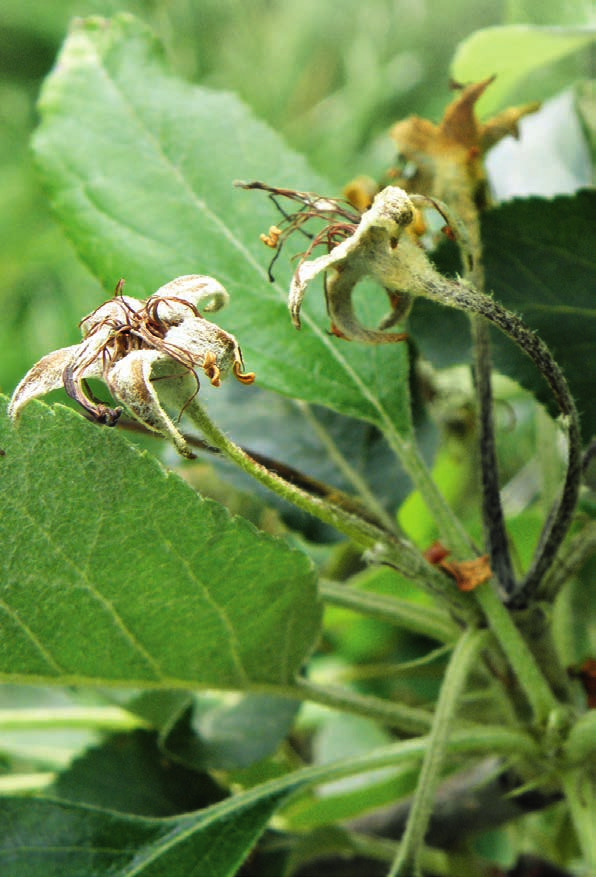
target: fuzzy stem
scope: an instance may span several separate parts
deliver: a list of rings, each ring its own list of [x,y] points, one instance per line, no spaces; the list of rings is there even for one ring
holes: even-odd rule
[[[461,559],[469,556],[474,549],[469,535],[450,507],[434,481],[426,465],[414,440],[410,438],[405,438],[392,427],[382,430],[385,438],[413,483],[437,525],[442,538],[451,551],[453,555]]]
[[[314,415],[309,404],[297,400],[296,404],[304,417],[325,448],[330,458],[340,471],[354,487],[363,503],[384,526],[388,532],[399,533],[395,520],[377,499],[365,480],[357,471],[341,451],[329,433]]]
[[[569,540],[558,554],[547,575],[542,581],[536,594],[536,598],[552,604],[563,586],[576,571],[580,569],[589,557],[596,552],[596,521],[589,521],[583,528]]]
[[[470,317],[474,354],[474,383],[477,407],[481,475],[482,481],[482,514],[486,544],[490,559],[491,568],[505,594],[510,595],[515,588],[515,584],[501,499],[493,413],[492,368],[488,323],[480,316],[473,313]],[[485,277],[482,256],[482,242],[479,212],[465,184],[456,186],[450,191],[448,200],[458,207],[459,216],[443,202],[430,199],[432,203],[447,220],[456,237],[464,270],[464,279],[481,293],[485,293]],[[465,225],[461,219],[464,215],[466,219]]]
[[[596,833],[594,829],[594,810],[596,803],[596,784],[593,771],[578,768],[567,772],[563,779],[563,785],[570,813],[586,868],[586,873],[596,873]]]
[[[0,710],[0,731],[11,731],[29,729],[37,730],[61,728],[88,728],[115,731],[133,730],[137,728],[145,728],[149,725],[142,719],[120,708],[110,707],[55,707],[11,710],[7,709]]]
[[[545,344],[525,325],[521,319],[488,296],[479,293],[468,284],[435,279],[425,282],[425,295],[437,302],[485,317],[513,340],[532,360],[549,385],[561,412],[564,416],[568,432],[568,465],[564,484],[558,502],[554,507],[546,523],[530,569],[518,590],[513,596],[511,602],[516,608],[522,608],[531,601],[543,577],[550,567],[569,528],[578,498],[582,468],[581,439],[577,410],[564,376]]]
[[[187,415],[203,433],[207,440],[221,451],[244,471],[284,499],[335,528],[365,549],[374,549],[375,557],[397,569],[403,575],[440,598],[453,610],[458,612],[460,617],[469,619],[475,615],[473,609],[452,586],[451,580],[429,564],[413,546],[340,507],[314,496],[286,481],[253,459],[214,424],[196,397],[186,410]]]
[[[420,864],[424,873],[430,873],[438,877],[478,877],[482,874],[480,860],[471,854],[444,850],[424,846],[420,852]],[[399,851],[400,845],[394,841],[371,836],[366,834],[348,831],[347,837],[350,853],[380,862],[392,863]]]
[[[321,582],[319,587],[321,595],[326,603],[355,611],[370,617],[429,637],[445,643],[452,643],[458,634],[458,628],[447,616],[444,612],[431,606],[418,605],[409,601],[365,591],[355,588],[330,582]]]
[[[320,685],[300,677],[295,684],[295,688],[288,690],[288,696],[294,691],[296,696],[331,708],[373,719],[387,726],[392,727],[407,735],[418,736],[428,732],[432,724],[432,714],[418,708],[392,702],[373,696],[360,694],[348,688],[329,685]]]
[[[186,413],[196,426],[201,430],[208,441],[221,451],[244,471],[282,498],[339,530],[363,548],[369,548],[390,535],[354,514],[309,493],[279,476],[254,459],[225,435],[210,418],[196,397],[187,408]],[[405,551],[413,554],[413,548],[404,544]]]
[[[444,677],[434,716],[433,725],[421,770],[414,799],[398,854],[387,877],[396,877],[400,874],[405,875],[420,875],[419,859],[431,814],[436,791],[440,783],[441,771],[447,750],[447,743],[451,724],[470,669],[479,652],[486,637],[486,633],[469,628],[461,637],[453,653]]]
[[[477,401],[480,459],[482,483],[482,512],[486,543],[492,571],[497,578],[504,594],[509,595],[514,591],[515,584],[500,492],[493,413],[493,396],[492,392],[490,343],[488,325],[484,318],[475,315],[470,318],[474,345],[474,383]]]
[[[550,713],[559,705],[537,664],[533,655],[513,620],[510,613],[501,601],[490,583],[486,583],[479,586],[475,591],[476,598],[484,613],[489,626],[506,657],[531,707],[537,725],[544,727]]]

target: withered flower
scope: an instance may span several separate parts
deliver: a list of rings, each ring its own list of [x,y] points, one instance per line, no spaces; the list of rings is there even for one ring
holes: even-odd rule
[[[206,312],[217,311],[227,303],[229,296],[224,287],[211,277],[200,275],[185,275],[168,283],[144,301],[122,295],[123,280],[118,283],[114,297],[101,305],[80,322],[83,340],[78,344],[52,352],[36,363],[16,388],[8,408],[9,417],[15,419],[30,400],[62,386],[95,422],[111,426],[116,424],[124,408],[148,429],[169,437],[182,456],[194,456],[186,441],[162,405],[160,397],[181,414],[198,392],[200,385],[197,370],[202,370],[216,388],[230,371],[240,382],[248,384],[254,382],[254,373],[244,373],[241,351],[234,337],[203,317],[198,310],[200,303]],[[104,381],[112,396],[122,406],[111,408],[94,397],[87,383],[91,377]],[[160,389],[159,397],[154,387],[158,381]]]
[[[459,91],[457,96],[447,107],[439,125],[414,115],[397,123],[389,132],[397,147],[400,166],[389,171],[391,182],[410,192],[414,192],[439,199],[451,205],[467,223],[471,209],[484,209],[489,200],[483,157],[491,147],[507,136],[518,137],[518,124],[521,118],[538,110],[541,105],[537,102],[506,109],[483,124],[477,119],[475,111],[476,103],[496,77],[491,77],[465,87],[454,85]]]
[[[248,182],[236,181],[234,185],[242,189],[265,191],[281,216],[278,225],[271,225],[267,233],[260,234],[261,241],[276,252],[269,266],[269,279],[273,281],[272,269],[287,239],[295,233],[303,235],[309,242],[307,250],[299,255],[302,260],[307,259],[316,247],[323,246],[329,251],[354,232],[360,219],[360,211],[356,211],[350,203],[344,199],[328,198],[314,193],[272,186],[259,181]],[[280,202],[281,197],[298,207],[287,208]]]
[[[445,281],[434,269],[423,251],[408,232],[408,228],[415,220],[415,206],[430,199],[409,195],[400,188],[388,186],[376,196],[370,209],[362,215],[359,225],[351,236],[336,246],[330,253],[309,261],[302,261],[295,272],[291,285],[288,305],[294,326],[301,328],[300,312],[307,285],[319,274],[327,272],[325,292],[332,333],[342,338],[375,344],[400,342],[408,336],[403,333],[390,333],[382,331],[398,322],[404,312],[404,300],[408,302],[415,295],[432,295],[436,285],[444,287]],[[388,296],[391,310],[376,330],[364,327],[355,314],[352,298],[353,289],[364,277],[369,277],[378,283]],[[454,218],[449,218],[450,224],[465,243],[465,229]],[[431,200],[431,205],[440,210],[445,217],[444,207]]]

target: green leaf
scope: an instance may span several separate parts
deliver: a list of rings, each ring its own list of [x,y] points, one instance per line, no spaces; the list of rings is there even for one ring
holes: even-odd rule
[[[5,547],[0,562],[0,676],[6,680],[131,686],[246,689],[262,685],[284,686],[291,682],[312,647],[319,630],[321,609],[316,595],[314,570],[306,556],[256,529],[242,518],[233,518],[220,504],[202,499],[177,476],[167,472],[150,456],[135,449],[117,432],[95,426],[67,408],[31,403],[16,427],[3,415],[0,419],[1,506],[0,541]]]
[[[567,25],[588,24],[590,19],[590,3],[585,0],[549,0],[545,4],[544,0],[507,0],[506,7],[506,22],[510,24],[516,23],[546,25]]]
[[[266,274],[271,255],[258,238],[279,216],[264,194],[233,189],[232,180],[261,178],[274,184],[332,194],[329,185],[318,177],[234,96],[190,85],[172,76],[164,62],[161,49],[145,26],[126,14],[109,21],[94,18],[75,24],[39,100],[42,122],[33,144],[53,208],[82,258],[108,290],[123,276],[130,294],[145,297],[166,281],[186,273],[213,274],[228,288],[233,300],[221,323],[238,336],[248,366],[262,386],[388,427],[393,422],[401,432],[409,431],[406,345],[382,345],[371,349],[329,336],[323,293],[310,292],[302,333],[292,328],[286,306],[290,266],[285,256],[278,261],[280,283],[270,284]],[[382,290],[374,301],[387,304]],[[362,303],[369,315],[371,302]]]
[[[594,32],[587,28],[540,27],[527,25],[495,26],[477,31],[462,42],[456,51],[451,67],[451,75],[456,81],[466,83],[480,80],[492,75],[498,76],[479,103],[483,116],[506,106],[512,92],[516,91],[525,78],[544,67],[589,47],[594,41]],[[534,91],[533,98],[543,99],[569,85],[578,74],[572,75],[571,80],[567,71],[548,80],[548,90]],[[538,80],[535,87],[541,87]]]
[[[189,752],[193,757],[193,764],[204,768],[229,770],[246,767],[272,754],[290,731],[300,705],[298,701],[265,695],[213,695],[205,694],[195,696],[192,723],[196,738],[185,738],[190,745]],[[169,750],[173,742],[169,738],[167,744]],[[176,753],[180,753],[180,749],[176,748]]]
[[[198,809],[221,800],[225,795],[222,790],[208,774],[201,774],[166,759],[158,745],[158,735],[154,732],[139,730],[134,732],[111,735],[99,746],[93,747],[77,758],[59,775],[48,792],[64,800],[97,806],[122,813],[153,817],[168,817]]]
[[[593,403],[593,381],[588,365],[591,361],[595,312],[591,286],[596,266],[590,226],[596,205],[596,192],[583,191],[573,196],[562,196],[552,199],[515,199],[483,215],[482,226],[487,289],[505,306],[521,315],[528,326],[536,331],[546,343],[566,375],[580,412],[583,437],[587,442],[596,431],[596,414]],[[469,361],[470,348],[469,331],[463,314],[417,301],[411,319],[411,333],[434,363],[441,366]],[[501,333],[494,331],[493,336],[493,357],[496,367],[528,389],[553,412],[557,412],[550,391],[531,361]],[[441,268],[447,268],[450,259],[439,253]]]
[[[245,800],[241,803],[227,801],[198,813],[167,819],[128,817],[86,806],[48,799],[6,798],[0,801],[0,871],[4,877],[80,877],[87,874],[96,877],[185,877],[192,874],[208,877],[233,877],[284,796],[277,793]]]

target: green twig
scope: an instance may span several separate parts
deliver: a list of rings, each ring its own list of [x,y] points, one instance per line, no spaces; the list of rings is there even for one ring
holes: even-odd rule
[[[464,283],[432,280],[425,284],[425,295],[439,303],[483,316],[504,332],[531,358],[550,387],[564,419],[568,433],[568,464],[564,484],[558,501],[555,505],[545,526],[530,569],[510,603],[520,609],[531,601],[542,579],[552,564],[571,523],[579,493],[582,461],[581,438],[578,414],[566,380],[545,344],[525,325],[521,319],[488,296],[483,295]]]
[[[533,655],[513,620],[511,614],[501,601],[490,583],[486,583],[479,586],[474,592],[478,603],[483,611],[489,626],[512,668],[517,680],[527,699],[534,715],[535,722],[542,727],[546,725],[549,714],[559,706],[555,697],[538,666]]]
[[[488,324],[481,316],[471,314],[470,318],[474,355],[474,384],[476,396],[482,490],[482,514],[486,543],[492,571],[497,578],[504,593],[508,595],[514,590],[515,584],[501,499],[493,413],[492,370]],[[430,199],[431,203],[446,219],[456,238],[460,250],[465,280],[481,293],[485,294],[485,279],[482,256],[482,242],[479,212],[472,196],[467,191],[466,181],[459,181],[454,189],[443,195],[467,217],[466,225],[442,200]]]
[[[596,804],[596,777],[593,769],[582,767],[568,771],[563,778],[563,785],[570,813],[584,861],[588,873],[596,873],[596,833],[594,829],[594,815]]]
[[[126,731],[149,726],[143,719],[117,707],[71,707],[27,708],[11,710],[7,709],[0,710],[0,731],[31,730],[75,728],[85,728],[115,731]]]
[[[582,530],[573,536],[557,555],[547,575],[541,582],[536,594],[536,599],[545,601],[552,604],[563,586],[574,573],[578,571],[587,560],[596,553],[596,521],[588,521]]]
[[[387,877],[396,877],[400,874],[405,875],[420,875],[419,859],[431,814],[436,791],[440,781],[442,768],[447,750],[447,744],[451,724],[470,669],[486,637],[486,633],[469,628],[461,637],[454,650],[444,678],[435,713],[433,723],[412,806],[399,852]]]
[[[492,392],[490,344],[488,325],[483,317],[471,316],[471,323],[474,346],[474,384],[476,392],[482,489],[482,513],[486,543],[492,571],[498,580],[504,594],[509,595],[514,591],[515,584],[502,505],[501,501],[493,413],[493,396]]]
[[[388,532],[400,534],[395,520],[382,505],[371,490],[366,481],[359,473],[345,456],[329,433],[314,415],[310,405],[304,402],[296,401],[297,406],[313,431],[324,446],[330,458],[339,470],[353,486],[362,502],[384,526]]]
[[[470,537],[440,491],[422,457],[419,449],[413,437],[404,438],[390,423],[383,431],[386,440],[400,461],[404,469],[411,479],[437,526],[442,539],[456,557],[462,559],[469,556],[474,550]]]
[[[439,877],[480,877],[482,865],[478,859],[472,855],[423,846],[420,852],[420,864],[424,873],[430,873]],[[352,853],[376,861],[392,863],[399,852],[401,845],[393,841],[351,831],[347,831],[347,840]]]
[[[394,567],[402,574],[438,596],[463,618],[474,617],[473,607],[452,586],[452,582],[438,570],[432,567],[413,546],[358,516],[336,505],[308,493],[299,487],[285,480],[256,461],[230,439],[225,434],[209,417],[196,396],[186,409],[186,414],[203,433],[206,439],[243,470],[274,492],[291,503],[334,527],[364,549],[370,549],[376,559]]]
[[[405,734],[415,736],[427,733],[432,726],[432,714],[421,709],[388,701],[374,696],[360,694],[348,688],[329,685],[319,685],[306,679],[299,678],[293,687],[286,692],[287,696],[294,696],[311,701],[330,708],[367,717],[394,728]]]
[[[352,610],[395,626],[405,628],[417,634],[421,634],[445,643],[452,643],[458,635],[458,628],[444,612],[432,606],[424,606],[394,597],[386,596],[331,582],[321,582],[319,586],[320,593],[326,603]]]

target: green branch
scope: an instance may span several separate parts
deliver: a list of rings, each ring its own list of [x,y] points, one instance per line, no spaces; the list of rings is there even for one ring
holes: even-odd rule
[[[469,628],[461,637],[451,657],[442,685],[434,717],[433,724],[420,774],[414,799],[398,854],[390,871],[388,877],[395,877],[399,875],[420,874],[420,857],[436,793],[441,777],[441,771],[445,758],[451,725],[469,672],[486,638],[486,633]]]
[[[422,606],[409,601],[390,596],[382,595],[331,582],[320,582],[319,592],[326,603],[355,611],[377,620],[421,634],[445,643],[453,643],[459,632],[458,628],[444,612],[432,606]]]
[[[362,548],[370,550],[372,559],[392,566],[403,575],[440,598],[462,618],[475,618],[474,608],[452,585],[452,581],[437,569],[428,564],[419,551],[407,542],[334,504],[308,493],[299,487],[285,480],[256,461],[230,439],[225,434],[210,418],[196,396],[188,407],[186,413],[193,422],[203,433],[206,439],[249,475],[284,499],[334,527]]]

